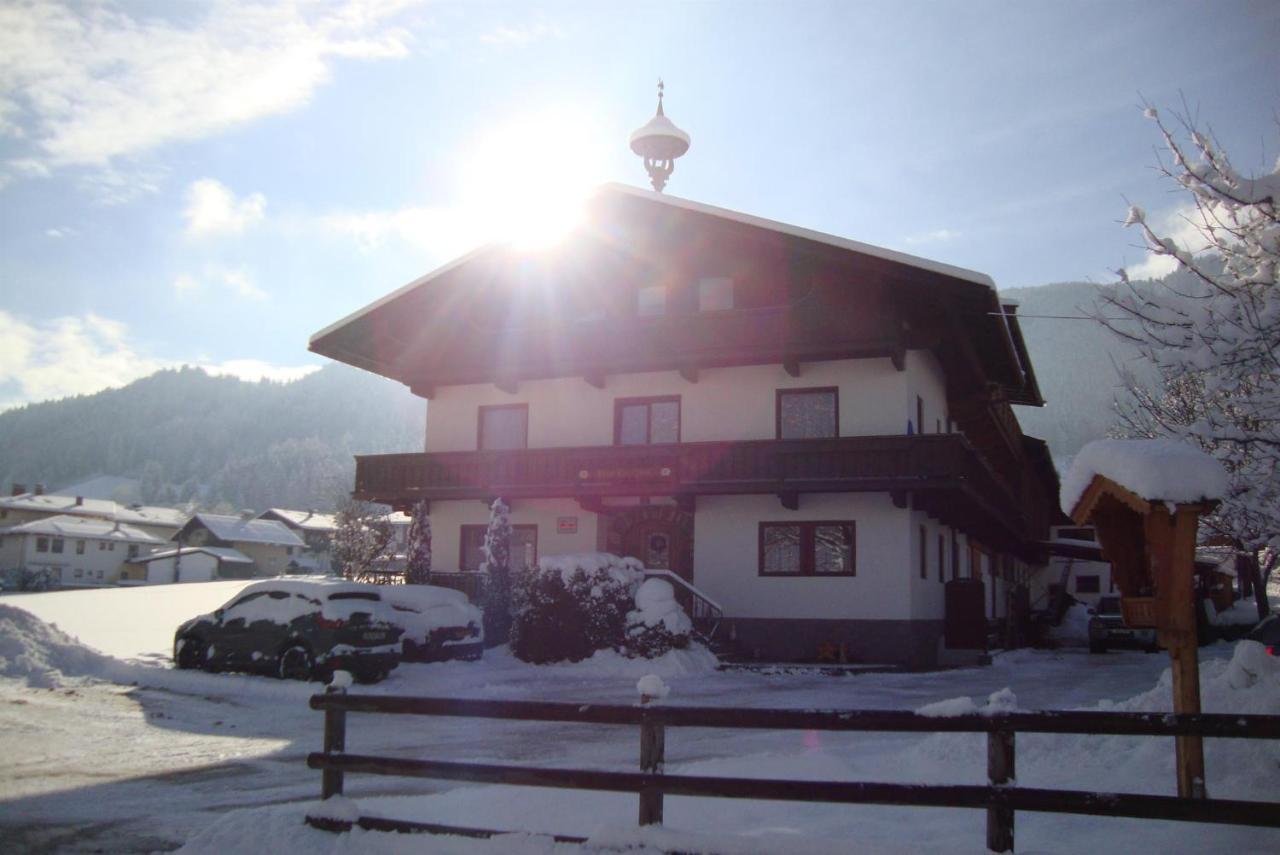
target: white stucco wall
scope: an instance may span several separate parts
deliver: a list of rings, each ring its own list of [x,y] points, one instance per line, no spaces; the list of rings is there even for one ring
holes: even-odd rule
[[[903,434],[915,412],[915,395],[920,394],[926,401],[927,432],[933,432],[932,414],[945,414],[945,392],[941,369],[929,353],[909,352],[905,371],[897,371],[888,359],[845,360],[802,364],[800,377],[790,377],[780,365],[762,365],[700,370],[697,383],[689,383],[675,371],[609,375],[604,389],[593,388],[581,376],[522,382],[514,395],[487,384],[440,387],[428,408],[425,450],[431,452],[475,450],[477,441],[478,408],[483,405],[529,404],[528,446],[532,448],[612,445],[614,437],[614,400],[621,398],[673,395],[681,396],[681,442],[775,439],[776,433],[775,393],[777,389],[835,386],[839,388],[839,428],[842,436]]]
[[[512,525],[537,525],[537,557],[597,551],[597,515],[583,510],[574,500],[539,499],[535,500],[516,500],[512,503],[511,518]],[[433,569],[439,572],[457,572],[460,568],[460,551],[461,529],[462,525],[488,525],[490,509],[478,500],[432,502],[430,516],[432,527]],[[559,517],[577,517],[577,533],[558,534]]]
[[[699,497],[695,520],[694,583],[724,607],[726,615],[737,617],[838,619],[908,619],[912,617],[910,512],[895,507],[887,494],[807,494],[800,497],[799,511],[785,510],[775,496]],[[758,571],[758,523],[765,522],[851,520],[856,522],[856,575],[851,577],[761,577]]]
[[[951,529],[942,525],[921,511],[912,511],[911,516],[911,567],[910,580],[911,614],[915,619],[942,620],[945,613],[945,580],[951,579]],[[920,577],[919,554],[920,526],[924,526],[925,536],[926,571],[924,579]],[[943,537],[943,581],[939,581],[938,566],[938,535]]]
[[[64,537],[63,553],[36,552],[36,534],[7,535],[4,555],[5,567],[25,567],[31,570],[53,569],[63,584],[69,586],[107,584],[118,581],[123,563],[129,556],[127,543],[87,538]],[[76,545],[78,541],[85,544],[84,554],[77,554]],[[138,554],[147,554],[153,547],[140,545]],[[106,544],[109,548],[99,550],[99,544]],[[74,575],[77,569],[82,571],[80,576]],[[51,543],[54,536],[48,536]]]
[[[215,578],[218,562],[215,557],[204,553],[182,554],[180,563],[181,583],[210,581]],[[153,561],[146,563],[147,584],[167,584],[175,582],[175,570],[174,561],[172,557]]]
[[[930,351],[908,351],[906,362],[906,417],[915,422],[917,397],[923,402],[924,423],[915,427],[918,433],[930,434],[947,431],[947,421],[948,409],[946,401],[945,376],[937,359]]]

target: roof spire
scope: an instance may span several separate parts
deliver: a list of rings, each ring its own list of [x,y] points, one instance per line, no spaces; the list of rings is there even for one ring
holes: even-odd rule
[[[689,135],[677,127],[665,116],[663,104],[665,85],[660,77],[658,83],[658,103],[655,115],[651,120],[631,135],[629,144],[632,151],[643,158],[645,167],[655,191],[661,192],[674,169],[674,160],[686,152],[690,144]]]

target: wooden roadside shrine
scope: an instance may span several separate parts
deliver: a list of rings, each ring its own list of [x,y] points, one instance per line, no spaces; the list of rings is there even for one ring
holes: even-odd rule
[[[1201,712],[1194,572],[1196,537],[1199,517],[1213,508],[1217,502],[1179,503],[1141,497],[1107,477],[1095,474],[1069,514],[1078,525],[1093,524],[1104,557],[1112,566],[1112,578],[1120,591],[1123,618],[1130,627],[1155,628],[1160,645],[1169,650],[1173,680],[1173,709],[1177,714],[1197,714]],[[1176,736],[1177,795],[1184,798],[1206,798],[1203,741],[1199,735]]]

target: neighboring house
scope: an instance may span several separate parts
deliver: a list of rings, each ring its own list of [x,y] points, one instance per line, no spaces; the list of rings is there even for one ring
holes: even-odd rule
[[[128,560],[145,555],[164,545],[165,541],[133,526],[67,514],[36,519],[0,530],[0,570],[24,569],[33,573],[44,573],[50,582],[65,588],[115,584],[121,578],[122,567]]]
[[[279,521],[254,518],[251,511],[237,516],[203,513],[196,513],[172,539],[185,547],[210,547],[232,549],[249,558],[252,563],[247,567],[239,566],[235,568],[238,578],[245,578],[283,575],[288,571],[290,563],[302,556],[306,546],[302,539]]]
[[[297,560],[298,568],[311,571],[327,573],[332,571],[332,540],[337,527],[335,514],[325,514],[312,510],[302,511],[279,508],[272,508],[258,515],[258,519],[271,520],[281,523],[301,537],[305,544],[305,551]]]
[[[648,568],[670,570],[724,609],[722,628],[747,652],[768,659],[802,660],[839,653],[854,661],[935,665],[943,656],[947,623],[1001,621],[1047,560],[1048,525],[1058,520],[1057,479],[1044,442],[1022,435],[1011,406],[1043,404],[1013,305],[1003,303],[986,275],[824,234],[650,192],[610,184],[593,199],[582,227],[555,249],[539,254],[487,246],[415,281],[311,337],[311,351],[398,380],[428,400],[425,453],[357,457],[355,497],[406,510],[428,501],[436,570],[474,571],[491,500],[500,495],[511,504],[516,569],[544,555],[600,550],[638,557]]]
[[[251,578],[255,561],[236,549],[201,546],[162,549],[151,554],[128,560],[120,579],[121,585],[164,584],[212,581],[222,579]]]
[[[11,496],[0,498],[0,526],[11,525],[59,515],[68,515],[122,523],[142,530],[162,540],[170,538],[188,520],[188,514],[178,509],[143,505],[123,505],[113,500],[92,498],[78,494],[66,495],[45,493],[39,485],[34,492],[27,492],[24,485],[14,485]]]

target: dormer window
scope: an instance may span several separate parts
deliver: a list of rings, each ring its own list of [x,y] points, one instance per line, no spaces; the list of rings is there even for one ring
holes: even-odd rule
[[[701,279],[698,284],[698,305],[699,311],[726,311],[734,308],[734,295],[733,280],[728,277],[712,277]]]
[[[651,286],[640,288],[637,292],[637,316],[642,317],[658,317],[666,314],[666,289],[662,286]]]

